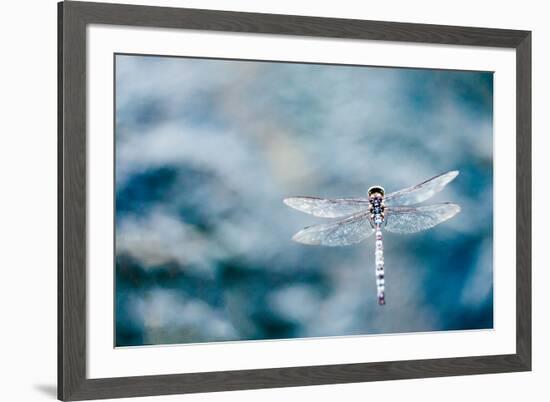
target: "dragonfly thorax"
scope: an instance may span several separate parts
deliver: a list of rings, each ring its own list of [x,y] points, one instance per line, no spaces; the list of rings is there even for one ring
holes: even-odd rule
[[[378,225],[383,223],[384,219],[384,188],[377,186],[371,187],[368,191],[370,204],[371,204],[370,210],[371,218],[374,223]]]

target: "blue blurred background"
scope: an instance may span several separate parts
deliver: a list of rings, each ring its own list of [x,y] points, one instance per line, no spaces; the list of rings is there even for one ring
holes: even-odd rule
[[[493,328],[492,221],[492,161],[493,73],[178,58],[150,56],[116,55],[116,346],[331,336]],[[461,174],[432,201],[453,201],[462,206],[460,215],[428,231],[409,235],[385,234],[386,306],[377,305],[373,238],[357,245],[338,248],[306,246],[291,242],[291,236],[304,226],[322,221],[289,208],[281,200],[292,195],[331,197],[364,196],[369,185],[380,184],[388,193],[456,168]]]

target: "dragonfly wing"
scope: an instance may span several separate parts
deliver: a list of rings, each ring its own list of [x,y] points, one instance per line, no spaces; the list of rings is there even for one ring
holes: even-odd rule
[[[458,176],[459,172],[455,170],[434,177],[414,186],[389,194],[383,199],[386,206],[407,205],[412,205],[417,204],[430,198],[438,192],[439,192],[451,181]]]
[[[461,210],[458,205],[451,203],[443,203],[430,205],[414,207],[389,207],[386,209],[385,224],[384,229],[392,232],[404,234],[409,233],[413,233],[425,230],[435,226],[455,216]]]
[[[310,245],[337,246],[343,246],[357,243],[365,239],[372,234],[374,230],[370,222],[370,212],[367,213],[363,212],[348,217],[345,219],[330,223],[311,226],[304,229],[295,234],[292,239],[297,242]]]
[[[319,217],[328,218],[334,218],[347,216],[368,210],[370,206],[369,200],[365,198],[328,199],[314,197],[290,197],[283,200],[284,203],[289,206],[300,211]]]

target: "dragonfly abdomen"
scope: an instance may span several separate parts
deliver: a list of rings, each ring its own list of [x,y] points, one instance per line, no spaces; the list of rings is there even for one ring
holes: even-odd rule
[[[383,240],[382,233],[380,228],[380,224],[376,224],[376,230],[375,257],[376,275],[377,293],[378,301],[379,305],[385,305],[385,290],[384,267],[383,244]]]

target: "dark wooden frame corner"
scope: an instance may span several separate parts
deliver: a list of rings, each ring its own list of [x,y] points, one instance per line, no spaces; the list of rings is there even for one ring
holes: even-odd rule
[[[523,371],[531,370],[531,61],[531,32],[527,31],[371,21],[189,9],[80,2],[60,2],[58,6],[58,183],[58,398],[62,400],[77,400],[297,386]],[[517,112],[516,142],[517,146],[517,267],[516,354],[505,355],[314,366],[115,378],[89,379],[86,375],[86,82],[86,27],[90,24],[101,24],[253,33],[411,42],[508,48],[516,50]]]

